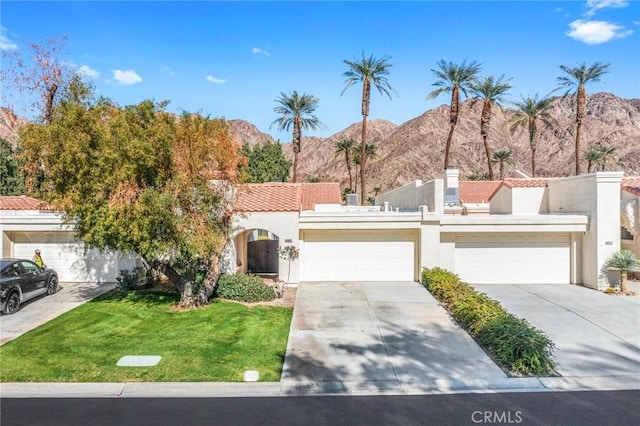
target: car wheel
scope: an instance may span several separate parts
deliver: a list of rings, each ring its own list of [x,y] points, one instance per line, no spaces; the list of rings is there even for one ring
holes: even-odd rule
[[[9,297],[6,302],[5,308],[3,312],[6,314],[13,314],[17,312],[19,310],[20,306],[20,297],[18,293],[19,292],[13,291],[9,296]]]
[[[52,275],[49,280],[49,282],[47,288],[47,294],[50,295],[55,294],[57,290],[58,286],[58,281],[56,276]]]

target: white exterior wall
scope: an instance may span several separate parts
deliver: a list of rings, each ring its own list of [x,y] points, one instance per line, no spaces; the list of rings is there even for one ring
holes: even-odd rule
[[[255,213],[248,213],[236,214],[234,217],[234,241],[237,252],[238,272],[246,272],[247,258],[246,248],[247,244],[248,231],[255,229],[265,229],[275,234],[278,238],[280,247],[292,245],[300,249],[299,230],[299,212],[257,212]],[[290,282],[299,282],[300,272],[300,259],[291,262]],[[287,280],[289,273],[289,263],[287,260],[279,259],[279,279],[285,281]]]
[[[380,195],[375,198],[375,202],[376,206],[383,206],[385,202],[388,202],[391,209],[394,210],[398,208],[402,211],[417,211],[421,205],[427,206],[429,212],[442,213],[444,206],[443,183],[442,179],[437,179],[423,184],[420,179]]]
[[[581,242],[582,252],[582,284],[592,288],[603,289],[609,286],[610,281],[615,275],[604,270],[604,264],[611,255],[620,249],[620,187],[623,172],[599,172],[591,174],[572,177],[549,181],[549,213],[580,213],[589,215],[590,221],[588,229],[583,233]]]
[[[490,214],[512,214],[512,189],[504,186],[502,186],[496,194],[492,198],[490,202]]]
[[[512,202],[511,214],[538,214],[548,211],[546,193],[547,188],[543,187],[535,187],[531,188],[515,188],[511,189],[512,195],[511,203]]]

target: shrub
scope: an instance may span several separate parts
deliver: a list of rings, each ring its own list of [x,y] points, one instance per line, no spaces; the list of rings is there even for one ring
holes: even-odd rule
[[[509,313],[496,301],[490,298],[485,294],[476,292],[470,285],[461,281],[459,277],[451,272],[440,268],[424,269],[422,275],[422,283],[447,310],[462,327],[466,329],[483,348],[499,363],[517,373],[525,375],[546,375],[555,373],[556,364],[553,358],[554,344],[543,332],[531,326],[526,320],[518,318]]]
[[[148,278],[146,272],[144,268],[136,268],[133,270],[120,270],[120,275],[116,278],[117,286],[120,291],[129,291],[137,289],[141,284],[145,284]]]
[[[216,296],[221,298],[239,301],[248,302],[270,301],[275,299],[276,295],[273,288],[263,283],[263,280],[257,276],[246,274],[241,274],[237,273],[232,275],[222,275],[218,281],[216,289]]]

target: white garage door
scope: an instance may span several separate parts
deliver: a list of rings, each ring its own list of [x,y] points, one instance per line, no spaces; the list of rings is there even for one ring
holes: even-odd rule
[[[19,258],[32,259],[35,250],[40,249],[45,264],[57,272],[61,282],[114,282],[119,273],[119,269],[130,269],[132,261],[119,261],[118,256],[93,249],[85,252],[82,244],[74,239],[73,233],[60,231],[58,232],[16,232],[13,236],[13,257]]]
[[[455,245],[455,272],[465,281],[470,283],[521,284],[570,283],[570,239],[568,234],[474,234],[456,236]]]
[[[374,230],[353,231],[305,231],[302,255],[303,281],[414,281],[416,235],[415,231],[407,230],[388,231]]]

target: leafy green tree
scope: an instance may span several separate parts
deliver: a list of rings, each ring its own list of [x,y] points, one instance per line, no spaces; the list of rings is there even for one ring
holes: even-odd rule
[[[292,182],[297,182],[298,155],[301,151],[301,145],[302,129],[306,130],[311,129],[316,130],[323,127],[323,125],[314,113],[318,106],[319,99],[311,95],[307,94],[299,95],[296,90],[289,94],[281,93],[279,97],[274,100],[279,104],[272,110],[281,116],[272,122],[271,126],[276,125],[278,130],[288,130],[293,127],[293,153],[294,153]]]
[[[608,72],[610,65],[609,63],[596,62],[588,67],[585,62],[576,67],[572,68],[564,65],[560,65],[561,70],[567,74],[557,78],[558,83],[561,88],[567,88],[568,90],[565,96],[571,91],[575,89],[575,103],[576,113],[575,120],[576,126],[575,149],[575,174],[580,175],[580,160],[579,156],[580,150],[580,142],[582,123],[586,114],[586,105],[587,99],[586,94],[585,85],[591,82],[598,82],[604,74]]]
[[[628,272],[640,270],[640,260],[636,257],[634,253],[629,250],[619,250],[608,259],[605,265],[609,270],[616,270],[620,272],[620,278],[621,292],[626,295],[627,289]]]
[[[492,164],[499,164],[499,179],[504,181],[504,166],[505,164],[509,165],[513,165],[514,163],[512,156],[512,151],[503,149],[501,150],[497,150],[493,152],[492,159]],[[489,180],[493,180],[491,177]]]
[[[361,204],[364,205],[366,198],[366,184],[365,177],[367,156],[365,150],[367,145],[366,141],[367,129],[367,118],[369,114],[371,91],[372,86],[377,89],[380,94],[386,95],[391,99],[391,92],[393,90],[388,81],[389,70],[392,65],[389,61],[391,57],[385,56],[381,58],[376,58],[372,55],[367,58],[363,51],[361,61],[353,60],[354,61],[344,60],[343,63],[347,65],[348,70],[342,74],[346,79],[344,88],[341,95],[350,87],[359,82],[362,82],[361,112],[362,116],[361,148],[360,157],[363,161],[360,165],[361,199]]]
[[[345,138],[335,143],[335,157],[344,156],[348,172],[349,178],[349,189],[352,194],[353,192],[353,187],[352,164],[353,150],[356,143],[352,138]]]
[[[470,88],[481,68],[481,65],[473,61],[467,65],[466,59],[460,65],[442,60],[437,63],[438,69],[430,69],[437,78],[436,82],[432,84],[436,89],[429,93],[428,99],[433,99],[444,93],[451,93],[450,114],[450,128],[445,147],[444,169],[449,166],[451,141],[459,115],[460,93],[461,91],[466,97]]]
[[[75,223],[78,236],[89,246],[138,254],[149,267],[166,275],[181,293],[181,306],[198,306],[208,302],[219,275],[219,258],[228,237],[231,212],[230,186],[238,179],[238,166],[242,164],[240,149],[230,138],[227,123],[221,119],[211,119],[184,112],[178,120],[163,110],[167,104],[144,101],[136,105],[120,107],[105,99],[93,100],[80,80],[75,80],[65,92],[65,96],[53,110],[51,124],[28,124],[19,131],[21,155],[29,187],[38,190],[40,197],[64,212]],[[41,175],[43,184],[34,188]]]
[[[243,169],[246,175],[244,181],[252,183],[274,182],[287,182],[292,163],[284,157],[281,144],[267,141],[262,144],[258,144],[251,147],[245,143],[242,147],[242,152],[248,160],[247,166]]]
[[[537,93],[534,97],[528,97],[516,102],[511,102],[514,107],[513,116],[506,121],[504,125],[509,128],[512,134],[519,128],[524,128],[528,129],[530,149],[531,147],[532,177],[535,177],[536,172],[535,157],[537,146],[537,122],[540,121],[546,126],[550,127],[555,121],[550,112],[552,106],[553,98],[549,97],[544,97],[540,100]]]
[[[20,173],[18,163],[15,158],[15,154],[10,143],[4,139],[0,138],[0,195],[22,195],[25,193],[24,180],[23,175]]]
[[[491,151],[488,141],[488,137],[490,128],[490,123],[493,105],[499,106],[504,100],[505,95],[511,88],[511,84],[504,80],[504,75],[496,79],[489,77],[471,82],[470,87],[473,96],[472,107],[477,101],[481,100],[483,104],[480,123],[481,127],[480,131],[484,146],[487,162],[489,176],[489,180],[493,180],[492,158]]]

